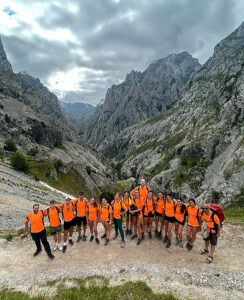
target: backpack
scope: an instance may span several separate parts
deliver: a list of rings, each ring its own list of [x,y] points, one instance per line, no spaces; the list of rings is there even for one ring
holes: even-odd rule
[[[225,217],[221,206],[213,203],[209,203],[210,210],[216,214],[219,218],[221,224],[224,223],[225,219]]]

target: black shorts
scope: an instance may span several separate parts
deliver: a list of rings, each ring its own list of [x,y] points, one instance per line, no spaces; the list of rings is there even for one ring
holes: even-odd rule
[[[165,215],[164,218],[164,220],[169,221],[167,222],[174,223],[176,221],[175,218],[176,217],[169,217]]]
[[[181,225],[184,226],[185,224],[185,220],[182,221],[184,222],[181,222],[175,218],[175,222],[177,222]]]
[[[84,217],[76,217],[76,223],[78,226],[82,226],[81,225],[82,222],[83,226],[87,225],[87,221],[86,216],[82,216]]]
[[[163,214],[160,213],[156,211],[155,214],[156,217],[163,217]]]
[[[149,217],[153,218],[154,216],[155,215],[151,212],[149,212],[148,215],[142,215],[145,217]]]
[[[209,237],[203,240],[208,241],[210,241],[211,245],[213,245],[213,246],[217,245],[217,234],[215,233],[210,232],[209,235]]]
[[[129,216],[133,215],[128,211],[125,213],[126,218],[128,216]]]
[[[71,219],[73,220],[66,222],[65,220],[64,223],[64,230],[68,230],[72,227],[76,225],[76,218]]]

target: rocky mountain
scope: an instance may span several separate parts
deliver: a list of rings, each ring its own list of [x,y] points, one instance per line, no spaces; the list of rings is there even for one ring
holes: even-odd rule
[[[188,197],[197,197],[201,199],[213,199],[225,204],[235,201],[244,206],[244,79],[244,22],[240,27],[222,41],[215,47],[213,56],[195,72],[191,75],[186,88],[177,102],[172,108],[144,122],[125,129],[118,135],[114,144],[108,152],[116,164],[116,168],[121,178],[127,178],[132,176],[136,178],[146,177],[149,182],[150,187],[156,190],[173,191]]]
[[[107,172],[107,166],[103,163],[99,154],[80,141],[72,127],[67,123],[59,105],[58,98],[44,86],[42,84],[39,79],[23,73],[14,73],[10,64],[7,60],[6,54],[0,41],[0,146],[4,145],[5,141],[9,139],[13,140],[21,151],[28,153],[31,149],[35,149],[36,154],[36,158],[30,162],[32,165],[30,169],[36,177],[45,181],[54,186],[68,190],[68,192],[73,193],[83,189],[89,194],[99,195],[103,189],[110,182],[109,175],[110,171]],[[71,180],[70,186],[64,186],[68,180]],[[60,161],[58,167],[56,161]]]
[[[72,103],[68,103],[61,101],[59,103],[62,111],[68,120],[73,123],[78,125],[81,124],[86,121],[90,117],[93,112],[95,108],[93,105],[80,102]]]
[[[113,85],[107,92],[105,100],[103,104],[98,106],[86,124],[84,136],[86,140],[100,151],[106,154],[107,150],[113,145],[116,140],[118,134],[124,129],[156,115],[169,109],[179,100],[188,80],[192,73],[196,71],[200,66],[199,62],[186,52],[178,54],[172,54],[164,58],[154,61],[143,73],[132,70],[130,74],[127,74],[124,82],[118,85]]]

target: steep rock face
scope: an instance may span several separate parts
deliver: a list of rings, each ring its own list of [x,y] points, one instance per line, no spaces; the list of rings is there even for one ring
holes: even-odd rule
[[[0,38],[0,72],[5,71],[3,72],[8,71],[12,71],[12,67],[10,63],[7,58],[2,42],[1,37]]]
[[[188,197],[197,197],[201,200],[214,200],[224,204],[228,204],[233,201],[243,201],[244,157],[244,73],[243,23],[239,28],[216,46],[213,56],[192,76],[180,99],[173,108],[144,122],[126,129],[118,135],[112,153],[122,178],[128,178],[132,176],[136,178],[146,177],[149,182],[150,187],[156,190],[173,191]]]
[[[60,100],[60,105],[63,112],[69,120],[73,121],[74,122],[79,123],[83,122],[89,118],[95,108],[93,105],[87,104],[80,102],[72,103],[68,103],[61,101]]]
[[[122,83],[118,85],[113,85],[107,92],[105,100],[103,104],[97,107],[94,113],[90,118],[86,125],[85,132],[85,139],[89,141],[93,146],[98,147],[99,151],[106,153],[116,140],[116,136],[124,129],[156,115],[172,107],[179,99],[187,81],[192,73],[196,71],[200,65],[196,59],[192,58],[193,57],[186,52],[178,54],[173,54],[154,62],[143,72],[132,71],[126,76],[126,80]]]

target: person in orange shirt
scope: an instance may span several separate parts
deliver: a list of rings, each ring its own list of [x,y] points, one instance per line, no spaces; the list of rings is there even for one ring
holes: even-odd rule
[[[134,196],[135,196],[135,191],[138,190],[140,195],[140,197],[146,198],[148,194],[149,189],[150,191],[149,187],[146,186],[146,180],[144,179],[142,179],[140,185],[135,188],[135,189],[131,191],[131,195]]]
[[[196,203],[194,199],[189,199],[189,203],[187,206],[186,204],[187,208],[188,221],[186,235],[188,242],[186,245],[186,247],[189,251],[192,250],[194,241],[196,240],[196,236],[198,231],[201,231],[201,211],[196,205]]]
[[[148,233],[149,239],[152,239],[152,224],[154,217],[154,205],[156,200],[154,199],[153,195],[153,191],[149,190],[148,195],[145,199],[143,215],[143,224],[142,239],[144,239],[144,234],[146,227],[147,225],[148,227]]]
[[[129,211],[130,206],[132,202],[130,195],[130,193],[129,191],[125,191],[124,194],[124,196],[122,200],[126,207],[126,235],[127,235],[131,236],[132,234],[132,222],[133,224],[132,220],[132,216],[130,212]]]
[[[76,213],[76,222],[78,230],[78,233],[77,244],[83,237],[83,241],[86,241],[86,231],[87,225],[86,212],[86,208],[88,204],[88,202],[86,198],[84,197],[84,193],[82,192],[79,193],[79,198],[77,199],[75,203]],[[81,231],[81,222],[83,225],[83,236],[82,238]]]
[[[97,244],[100,244],[100,242],[98,238],[98,232],[97,227],[98,221],[100,218],[100,212],[99,207],[96,202],[94,197],[93,196],[90,200],[90,202],[87,206],[86,212],[87,222],[89,225],[91,234],[90,241],[91,243],[94,239],[94,234],[95,236],[95,240]]]
[[[105,230],[105,233],[101,236],[102,240],[104,238],[106,238],[104,246],[108,245],[110,237],[110,227],[112,223],[112,218],[113,210],[111,206],[104,197],[102,200],[102,204],[100,207],[100,214],[101,220]]]
[[[28,231],[28,227],[29,221],[31,224],[31,235],[36,245],[36,250],[34,254],[34,258],[36,256],[42,251],[41,245],[41,241],[49,258],[53,259],[55,258],[51,251],[51,249],[46,236],[46,232],[43,220],[44,216],[42,211],[40,210],[39,209],[39,204],[34,204],[33,207],[33,212],[31,212],[26,216],[25,221],[25,233],[28,238],[29,233]]]
[[[64,236],[63,253],[65,253],[67,248],[67,238],[68,240],[70,245],[72,245],[74,244],[72,238],[73,232],[73,228],[76,224],[76,221],[73,209],[76,201],[76,199],[71,200],[71,198],[70,196],[66,196],[65,201],[60,207],[61,208],[64,221]]]
[[[163,240],[164,243],[166,243],[166,248],[168,248],[171,246],[172,228],[175,221],[175,206],[174,202],[169,195],[166,197],[165,208],[165,213],[164,217],[165,227],[165,236]]]
[[[157,199],[155,205],[156,206],[155,213],[156,218],[155,219],[155,236],[159,238],[160,240],[162,237],[162,231],[164,227],[164,200],[162,192],[159,192],[157,195]],[[160,228],[158,231],[158,227],[160,221]]]
[[[209,253],[208,249],[209,247],[209,243],[211,243],[211,250],[209,255],[207,259],[206,258],[206,263],[210,263],[213,261],[213,257],[217,243],[217,239],[221,236],[220,235],[221,226],[219,218],[215,212],[211,211],[209,205],[205,202],[202,206],[202,212],[203,210],[202,219],[207,223],[207,227],[209,234],[209,235],[205,240],[204,238],[205,244],[205,248],[201,250],[201,254]]]
[[[183,249],[183,243],[182,238],[183,240],[183,234],[182,234],[185,223],[186,213],[186,207],[181,198],[177,198],[176,202],[174,203],[176,204],[175,209],[175,224],[174,222],[175,228],[175,233],[176,237],[175,244],[176,246],[179,245],[181,249],[182,247]]]
[[[113,218],[115,226],[115,235],[113,238],[113,240],[117,239],[118,235],[118,231],[120,232],[121,238],[122,239],[121,248],[124,248],[125,244],[124,236],[124,232],[122,227],[123,217],[126,211],[126,207],[124,203],[122,201],[120,197],[120,193],[116,193],[114,200],[111,203],[113,210]]]
[[[55,252],[58,248],[61,252],[62,251],[62,247],[60,243],[61,241],[61,221],[58,214],[62,212],[62,209],[58,206],[56,204],[55,200],[51,200],[50,203],[50,207],[44,210],[43,214],[45,215],[43,216],[48,216],[50,224],[50,229],[51,233],[53,236],[55,244],[54,249]]]
[[[142,223],[143,215],[142,213],[144,206],[145,199],[142,197],[140,197],[139,190],[135,190],[134,194],[134,198],[132,198],[132,203],[130,207],[130,211],[133,216],[134,234],[131,238],[131,240],[132,240],[138,237],[137,244],[138,245],[140,245],[142,240]],[[137,234],[138,231],[138,236]]]

